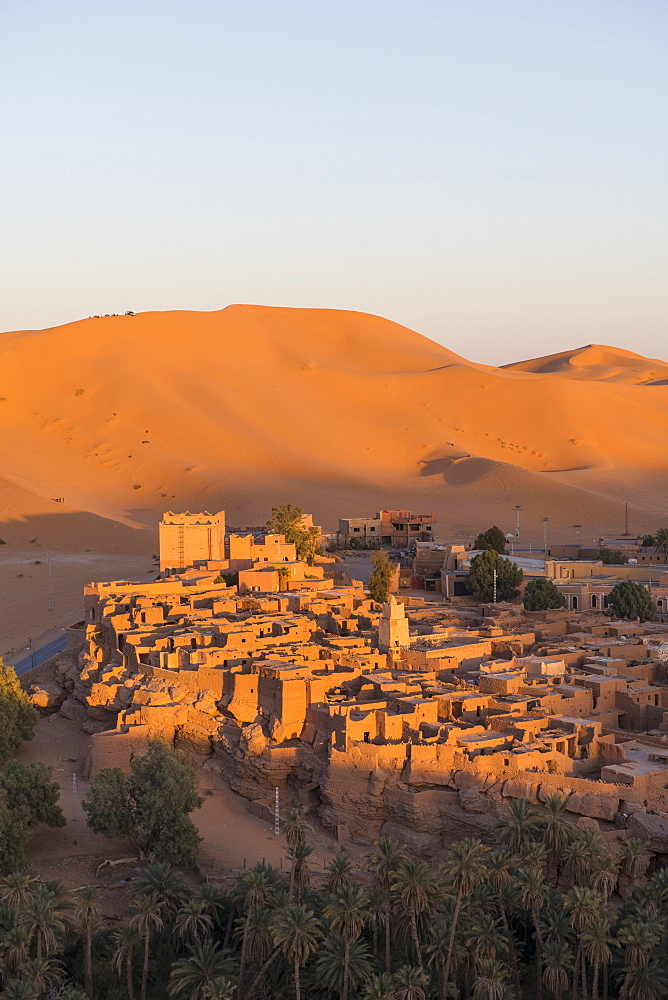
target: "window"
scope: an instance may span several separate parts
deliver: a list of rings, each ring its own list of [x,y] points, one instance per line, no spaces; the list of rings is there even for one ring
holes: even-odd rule
[[[359,528],[361,527],[354,527],[353,530],[354,533],[359,533],[361,529]]]
[[[578,600],[577,596],[572,596],[572,610],[577,610],[578,608]]]
[[[399,524],[394,524],[394,530],[398,532],[400,531],[404,531],[406,529],[406,525],[401,523],[397,523]]]
[[[369,531],[373,533],[376,530],[375,527],[371,526],[369,529]]]
[[[418,524],[416,525],[410,525],[410,530],[416,532],[420,530],[420,525]]]
[[[426,531],[430,531],[432,530],[432,526],[430,525],[426,525],[425,528]]]

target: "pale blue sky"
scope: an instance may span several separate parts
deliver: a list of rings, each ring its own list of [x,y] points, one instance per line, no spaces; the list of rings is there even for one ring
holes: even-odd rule
[[[50,326],[94,313],[173,309],[217,309],[233,302],[353,309],[377,313],[412,327],[475,360],[502,363],[594,342],[609,343],[653,356],[668,357],[667,288],[668,10],[663,0],[234,0],[7,0],[0,12],[0,330]]]

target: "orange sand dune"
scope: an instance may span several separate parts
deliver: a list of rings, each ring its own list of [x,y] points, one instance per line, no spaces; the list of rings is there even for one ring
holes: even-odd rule
[[[617,382],[633,385],[644,384],[665,384],[668,379],[668,363],[655,359],[648,359],[626,350],[596,345],[589,345],[575,350],[503,366],[505,371],[512,371],[554,375],[576,379]]]
[[[0,575],[12,552],[31,552],[32,538],[60,553],[149,556],[157,549],[156,523],[163,509],[227,509],[230,524],[262,523],[273,503],[292,501],[311,511],[326,528],[335,529],[338,518],[394,506],[437,512],[439,535],[471,534],[495,520],[506,530],[514,529],[514,504],[524,506],[523,535],[541,540],[543,516],[549,516],[552,540],[573,540],[575,523],[586,525],[582,536],[623,530],[623,501],[630,500],[632,529],[651,529],[664,522],[663,491],[667,474],[668,365],[610,348],[591,347],[500,369],[471,363],[411,330],[375,316],[351,312],[235,305],[213,313],[173,312],[90,319],[51,329],[0,334],[0,534],[9,544],[0,547]]]

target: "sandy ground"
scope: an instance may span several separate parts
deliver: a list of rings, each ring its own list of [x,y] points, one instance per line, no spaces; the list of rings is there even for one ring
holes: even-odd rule
[[[78,724],[56,714],[40,718],[35,739],[21,748],[16,758],[24,764],[39,760],[51,766],[61,789],[60,802],[68,824],[60,829],[38,828],[31,839],[27,852],[30,869],[35,875],[62,879],[69,887],[97,881],[110,887],[134,872],[135,865],[103,870],[99,877],[95,874],[97,866],[104,860],[121,858],[133,854],[126,844],[111,841],[88,830],[81,804],[90,787],[81,775],[91,737],[81,732]],[[204,805],[192,815],[201,835],[200,862],[202,870],[215,879],[243,870],[264,859],[278,867],[287,867],[287,855],[283,836],[275,837],[273,825],[249,813],[247,800],[233,792],[220,778],[216,767],[208,764],[199,769],[200,789],[204,797]],[[340,847],[335,840],[319,828],[310,838],[314,851],[310,858],[314,879]],[[351,857],[359,857],[366,849],[348,844]],[[72,775],[76,775],[76,806],[73,793]]]

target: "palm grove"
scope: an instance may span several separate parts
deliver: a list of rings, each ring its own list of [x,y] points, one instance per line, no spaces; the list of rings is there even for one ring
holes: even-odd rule
[[[167,996],[189,1000],[327,1000],[439,1000],[443,998],[571,1000],[658,1000],[668,992],[668,868],[649,872],[652,859],[641,842],[630,836],[614,854],[594,823],[581,830],[566,820],[567,798],[554,793],[538,808],[519,798],[504,805],[491,847],[474,838],[455,842],[439,867],[414,858],[391,838],[381,838],[363,859],[354,863],[343,850],[317,871],[312,864],[311,829],[303,808],[288,809],[282,824],[289,864],[286,872],[261,863],[218,885],[196,876],[198,834],[189,814],[201,804],[194,770],[187,760],[159,740],[134,761],[129,776],[114,768],[100,771],[84,804],[90,826],[106,835],[127,841],[143,862],[130,880],[125,920],[105,918],[105,891],[95,884],[69,889],[60,882],[35,878],[24,870],[23,845],[36,822],[64,823],[48,768],[6,763],[2,776],[3,851],[0,860],[0,974],[2,1000],[157,1000]],[[34,732],[35,717],[11,670],[2,669],[0,716],[4,758]]]

